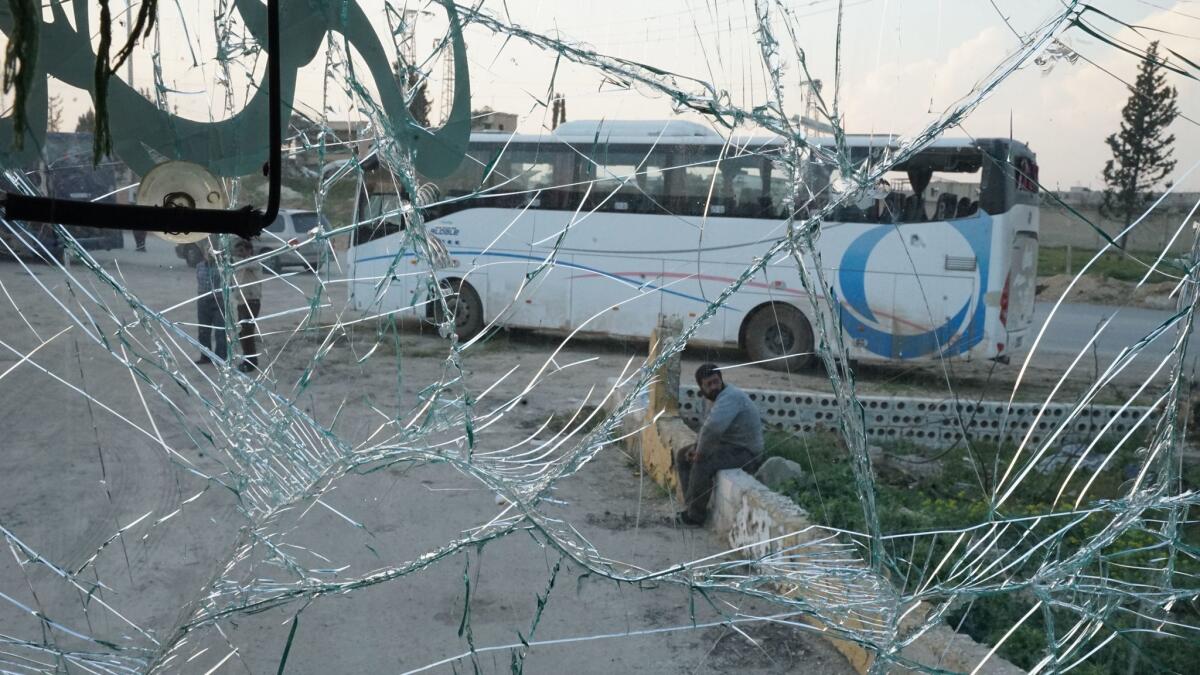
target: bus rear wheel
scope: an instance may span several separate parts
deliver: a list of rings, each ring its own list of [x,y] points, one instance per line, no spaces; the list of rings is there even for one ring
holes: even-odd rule
[[[469,283],[459,279],[444,279],[439,284],[445,296],[445,304],[453,319],[455,333],[463,340],[470,339],[484,329],[484,322],[482,302],[478,293]],[[433,315],[438,324],[446,322],[441,302],[435,302]]]
[[[814,337],[810,323],[800,311],[789,305],[775,303],[756,310],[748,320],[744,332],[744,342],[747,355],[752,362],[762,361],[761,366],[766,369],[780,371],[794,371],[806,368],[813,363]]]

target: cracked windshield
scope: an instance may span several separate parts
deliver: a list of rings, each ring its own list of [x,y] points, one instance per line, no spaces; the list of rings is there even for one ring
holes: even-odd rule
[[[613,0],[591,3],[544,0],[0,0],[0,673],[1164,673],[1194,673],[1200,654],[1200,418],[1193,329],[1200,284],[1200,5],[1192,0]]]

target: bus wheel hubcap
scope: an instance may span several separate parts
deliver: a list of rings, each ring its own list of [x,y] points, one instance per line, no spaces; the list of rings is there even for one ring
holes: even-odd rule
[[[765,338],[766,346],[769,351],[777,355],[785,355],[791,353],[795,344],[795,335],[789,327],[780,325],[770,327],[766,332]]]

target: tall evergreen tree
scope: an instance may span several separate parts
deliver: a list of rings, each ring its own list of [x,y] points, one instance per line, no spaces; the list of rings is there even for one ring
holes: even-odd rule
[[[1106,162],[1103,173],[1106,186],[1102,210],[1106,215],[1122,222],[1127,227],[1151,198],[1151,190],[1174,170],[1177,161],[1172,158],[1175,136],[1166,132],[1178,114],[1176,89],[1167,85],[1162,61],[1156,41],[1151,43],[1141,64],[1129,99],[1124,107],[1119,131],[1107,137],[1106,141],[1114,156]],[[1122,235],[1118,243],[1124,248],[1126,236]]]

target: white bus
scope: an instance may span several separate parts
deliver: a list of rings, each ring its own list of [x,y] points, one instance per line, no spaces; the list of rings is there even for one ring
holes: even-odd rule
[[[771,245],[785,235],[785,219],[792,200],[783,167],[775,160],[783,143],[774,137],[730,141],[694,122],[569,122],[550,135],[473,133],[467,157],[451,177],[422,183],[423,215],[441,256],[434,276],[449,290],[457,333],[466,339],[490,325],[647,338],[662,314],[694,320]],[[818,246],[823,267],[837,310],[853,360],[890,361],[951,357],[1004,360],[1025,345],[1033,317],[1039,220],[1035,155],[1023,144],[1006,139],[942,140],[895,167],[868,198],[838,209],[821,224]],[[348,254],[353,306],[364,312],[406,312],[433,319],[441,304],[430,302],[432,284],[428,268],[416,259],[405,228],[406,199],[392,173],[369,161],[356,206],[357,227]],[[783,255],[745,283],[695,334],[692,344],[739,346],[751,359],[779,369],[803,366],[814,349],[811,303],[792,258]],[[799,209],[798,219],[828,203],[837,171],[812,162],[808,184],[816,195]],[[852,162],[872,162],[887,156],[891,138],[849,137]]]

